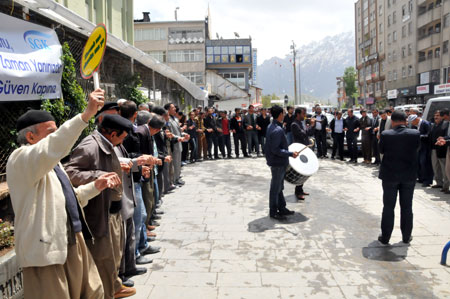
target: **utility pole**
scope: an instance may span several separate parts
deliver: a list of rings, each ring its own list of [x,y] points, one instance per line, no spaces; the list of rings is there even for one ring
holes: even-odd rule
[[[294,106],[298,104],[297,99],[297,84],[296,67],[296,46],[294,41],[292,41],[291,50],[292,48],[293,54],[293,59],[294,77],[294,96],[295,94]]]

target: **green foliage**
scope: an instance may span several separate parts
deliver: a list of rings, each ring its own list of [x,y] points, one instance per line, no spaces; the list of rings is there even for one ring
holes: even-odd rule
[[[6,248],[10,247],[14,245],[14,229],[12,225],[8,222],[4,222],[1,218],[0,220],[0,250]]]
[[[344,72],[343,80],[344,80],[345,87],[345,91],[348,97],[357,98],[358,96],[357,92],[356,79],[357,81],[356,71],[354,67],[347,67]]]
[[[75,65],[76,61],[71,53],[70,48],[67,42],[65,42],[62,47],[63,54],[61,58],[64,64],[64,66],[61,83],[63,98],[50,100],[48,99],[42,100],[41,109],[48,111],[54,116],[58,126],[75,115],[85,110],[87,104],[84,92],[82,88],[77,81]]]
[[[142,86],[142,81],[140,78],[139,74],[133,74],[129,73],[122,76],[118,79],[116,87],[116,94],[119,98],[123,98],[132,101],[134,101],[137,105],[148,102],[149,100],[138,88]]]
[[[279,100],[279,98],[274,93],[271,95],[263,95],[262,97],[262,101],[263,107],[267,108],[272,107],[273,103],[272,105],[271,100]]]

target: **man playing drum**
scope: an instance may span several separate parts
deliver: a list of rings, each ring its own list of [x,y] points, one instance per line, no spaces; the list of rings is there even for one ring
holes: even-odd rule
[[[273,118],[273,122],[269,126],[267,130],[266,141],[266,160],[271,169],[272,176],[269,195],[270,201],[269,205],[270,209],[270,217],[277,220],[284,220],[286,215],[291,215],[295,213],[287,209],[286,206],[286,202],[283,194],[284,184],[284,178],[286,173],[286,169],[289,163],[289,157],[295,158],[300,154],[297,152],[289,152],[287,139],[282,126],[284,115],[283,107],[276,105],[271,108],[271,113]]]

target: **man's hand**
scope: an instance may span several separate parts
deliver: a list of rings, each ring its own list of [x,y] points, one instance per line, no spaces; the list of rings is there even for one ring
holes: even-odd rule
[[[370,129],[370,127],[366,127],[365,130],[365,131],[369,131]]]
[[[217,131],[221,133],[224,131],[220,128],[217,128]]]
[[[256,129],[259,130],[261,130],[261,127],[258,125],[256,125]]]
[[[377,127],[375,128],[374,129],[373,131],[375,132],[378,132],[379,128]]]
[[[105,91],[99,88],[90,93],[87,106],[85,110],[82,114],[81,116],[84,122],[88,123],[91,118],[94,117],[97,112],[103,107],[104,103],[104,99]]]
[[[436,140],[438,141],[434,144],[440,146],[444,146],[446,143],[445,139],[442,137],[440,137]]]
[[[112,188],[116,187],[121,184],[121,181],[118,175],[114,172],[110,172],[102,175],[98,178],[96,179],[94,184],[97,190],[101,192],[107,188]]]
[[[329,128],[326,128],[327,133],[328,132],[332,132],[333,131]]]
[[[214,131],[212,130],[214,129],[210,128],[206,130],[208,131],[206,132],[212,133]]]
[[[198,134],[199,133],[203,133],[203,130],[199,129],[197,129]]]
[[[357,128],[355,129],[354,130],[355,133],[359,132],[360,128]]]
[[[158,158],[156,158],[156,165],[157,165],[161,166],[162,164],[162,160]]]
[[[245,128],[250,131],[251,130],[253,130],[253,126],[250,125]]]
[[[348,131],[348,128],[346,128],[342,129],[346,132]]]
[[[294,159],[298,157],[300,152],[298,150],[297,152],[293,152],[293,157]]]
[[[148,166],[142,166],[142,176],[145,178],[149,178],[150,176],[150,167]]]
[[[130,160],[129,163],[121,162],[120,163],[122,171],[127,172],[125,173],[129,174],[132,166],[132,162]]]
[[[169,155],[170,156],[166,156],[164,160],[164,162],[170,163],[172,161],[172,157]]]
[[[234,129],[230,131],[234,134],[236,133],[236,130],[235,131]]]

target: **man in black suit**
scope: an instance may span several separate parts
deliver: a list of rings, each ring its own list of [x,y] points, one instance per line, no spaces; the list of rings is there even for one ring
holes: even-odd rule
[[[206,137],[208,146],[208,157],[211,161],[213,159],[212,150],[214,144],[214,159],[219,159],[218,141],[218,137],[217,124],[216,119],[213,114],[213,108],[209,108],[207,111],[207,115],[204,120],[205,132]]]
[[[358,149],[357,144],[357,140],[360,128],[360,125],[359,120],[353,113],[353,109],[348,109],[347,114],[348,112],[348,117],[345,119],[346,127],[344,130],[346,131],[346,136],[348,149],[350,157],[350,160],[347,162],[352,162],[357,163]]]
[[[399,199],[401,210],[401,223],[402,241],[407,244],[412,240],[411,236],[413,225],[413,221],[412,202],[418,167],[418,152],[420,144],[420,133],[416,130],[406,128],[406,115],[403,111],[397,110],[392,114],[391,120],[393,129],[384,131],[381,135],[379,147],[380,147],[380,153],[384,155],[380,169],[379,177],[382,181],[383,191],[383,209],[381,225],[381,234],[378,239],[381,244],[388,245],[394,225],[394,221],[395,217],[394,212],[398,193],[400,194]]]
[[[344,159],[344,137],[345,133],[346,123],[344,119],[342,119],[342,112],[338,111],[335,118],[330,122],[330,128],[329,130],[333,139],[333,141],[332,154],[331,159],[335,159],[336,154],[338,149],[340,160],[343,161]]]
[[[433,181],[433,172],[431,158],[431,149],[430,140],[429,136],[431,131],[431,126],[429,122],[420,118],[417,114],[412,114],[408,117],[408,121],[413,128],[417,128],[419,130],[420,134],[421,145],[419,151],[419,157],[418,182],[422,184],[423,187],[427,187],[431,185]]]
[[[315,123],[315,119],[311,119],[311,125],[309,126],[307,125],[305,120],[306,114],[306,108],[296,108],[294,114],[295,118],[294,122],[292,122],[291,126],[291,130],[293,138],[293,143],[299,143],[303,144],[307,146],[310,144],[309,136],[314,134]],[[310,194],[303,191],[303,185],[297,185],[295,188],[295,195],[298,200],[305,200],[305,196]]]
[[[378,145],[378,141],[377,136],[380,124],[381,117],[379,115],[379,110],[375,108],[375,109],[372,110],[373,119],[372,121],[372,125],[370,130],[372,137],[372,153],[375,158],[375,161],[371,164],[374,165],[379,165],[381,161]]]

